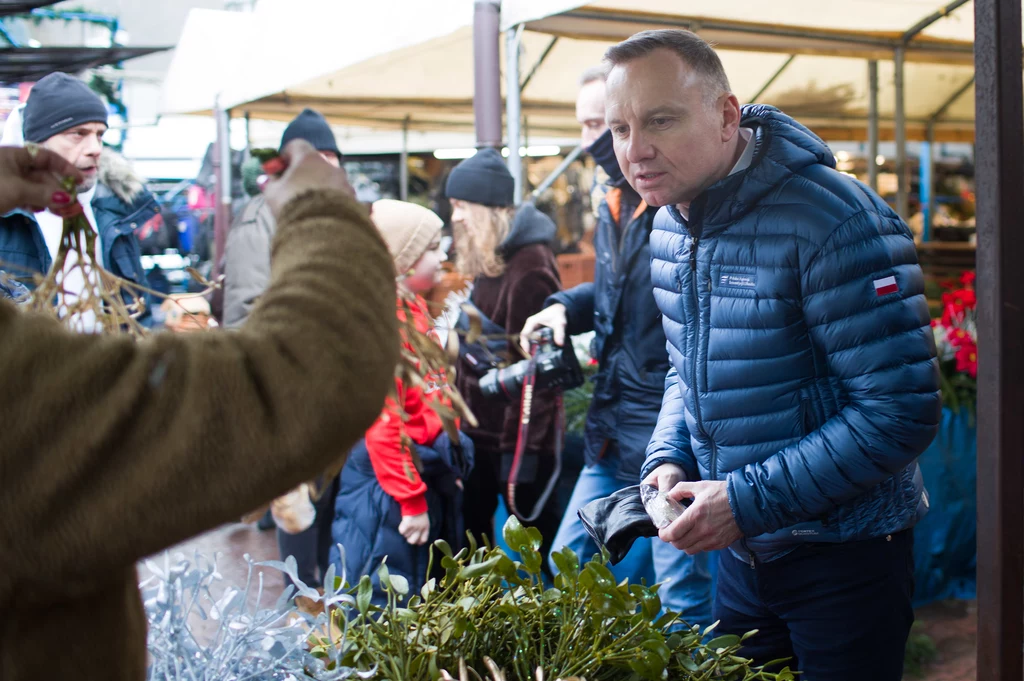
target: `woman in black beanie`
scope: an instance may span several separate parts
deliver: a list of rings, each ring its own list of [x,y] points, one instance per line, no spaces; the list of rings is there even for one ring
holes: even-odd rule
[[[470,300],[490,321],[504,328],[509,337],[518,335],[527,318],[543,309],[547,298],[562,289],[551,243],[556,233],[555,223],[529,202],[514,208],[514,181],[498,150],[483,149],[451,170],[445,192],[451,203],[457,270],[474,279]],[[495,532],[493,521],[499,494],[506,495],[508,475],[519,432],[520,403],[486,398],[480,391],[477,373],[460,357],[455,385],[480,423],[476,429],[463,425],[476,447],[476,465],[466,484],[464,509],[465,527],[477,537],[486,534],[493,539]],[[552,394],[536,393],[533,404],[527,446],[517,480],[516,504],[521,513],[529,514],[551,474],[555,441],[555,402]],[[547,555],[560,520],[555,504],[550,499],[534,524],[545,538],[542,555]],[[506,351],[513,362],[521,356],[511,341]]]

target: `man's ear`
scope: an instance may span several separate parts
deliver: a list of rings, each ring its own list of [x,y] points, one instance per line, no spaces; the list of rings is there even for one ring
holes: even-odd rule
[[[739,127],[741,115],[740,106],[737,98],[734,94],[730,93],[721,97],[720,104],[723,118],[722,135],[722,141],[725,142],[731,139],[736,133]]]

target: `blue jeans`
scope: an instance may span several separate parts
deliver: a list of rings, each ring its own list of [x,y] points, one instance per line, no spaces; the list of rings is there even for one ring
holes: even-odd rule
[[[655,537],[637,539],[624,559],[610,569],[618,580],[629,578],[630,583],[639,583],[642,578],[649,584],[665,582],[659,590],[663,608],[681,613],[687,624],[699,624],[704,628],[712,624],[711,613],[712,580],[709,568],[709,554],[690,556]],[[618,449],[610,446],[605,456],[594,465],[583,467],[552,546],[554,551],[567,546],[575,552],[583,563],[601,551],[578,519],[577,511],[591,501],[608,496],[628,485],[616,476],[619,465]],[[548,559],[552,571],[557,573],[557,567]]]
[[[905,646],[914,618],[911,602],[913,590],[912,532],[908,530],[878,539],[836,544],[806,544],[775,560],[750,566],[727,550],[721,551],[714,611],[720,622],[714,634],[742,634],[755,629],[760,632],[746,641],[739,654],[760,665],[776,659],[791,658],[784,664],[803,673],[799,678],[809,681],[854,681],[869,678],[875,681],[899,681],[902,677]]]

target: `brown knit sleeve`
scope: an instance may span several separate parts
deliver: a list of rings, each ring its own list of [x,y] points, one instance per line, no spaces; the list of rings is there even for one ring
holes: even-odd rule
[[[230,520],[307,480],[344,455],[377,416],[392,380],[398,352],[393,265],[386,247],[359,204],[339,193],[310,192],[295,199],[283,209],[274,243],[271,283],[241,330],[178,335],[161,333],[136,344],[126,338],[71,335],[49,320],[20,313],[8,304],[0,305],[0,370],[6,396],[0,415],[0,596],[15,586],[20,598],[46,600],[70,589],[85,590],[141,558]]]

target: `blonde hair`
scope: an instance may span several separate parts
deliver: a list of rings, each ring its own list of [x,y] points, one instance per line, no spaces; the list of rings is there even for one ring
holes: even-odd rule
[[[504,273],[506,265],[498,249],[510,232],[512,220],[512,212],[510,208],[491,207],[466,201],[466,211],[469,216],[468,224],[463,221],[453,222],[454,241],[456,248],[456,267],[463,275],[474,277],[481,275],[492,277],[498,277]]]

